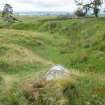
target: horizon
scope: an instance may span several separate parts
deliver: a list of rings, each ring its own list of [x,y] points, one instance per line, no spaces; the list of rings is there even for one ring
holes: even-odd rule
[[[9,3],[7,4],[11,4],[11,5],[14,9],[15,12],[22,12],[29,11],[27,12],[32,11],[60,11],[71,12],[75,11],[77,7],[74,0],[45,0],[47,1],[39,0],[13,0],[15,1],[11,0],[6,1],[8,0],[1,0],[0,3],[1,4],[3,5],[1,7],[0,5],[1,8],[0,9],[2,10],[4,4]]]
[[[65,12],[74,13],[72,12],[76,11],[77,7],[75,1],[73,0],[68,1],[70,0],[45,0],[47,1],[39,0],[13,0],[15,1],[11,0],[6,1],[8,0],[0,0],[0,11],[2,11],[4,6],[6,3],[10,4],[13,8],[14,12],[49,12],[47,11],[54,12]],[[100,7],[101,9],[101,13],[105,8],[105,3]],[[87,0],[84,0],[85,3]]]

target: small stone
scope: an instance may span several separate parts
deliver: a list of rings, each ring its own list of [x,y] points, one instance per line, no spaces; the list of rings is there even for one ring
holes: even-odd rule
[[[47,73],[46,74],[46,80],[48,80],[48,81],[60,78],[62,79],[69,76],[70,74],[70,72],[65,68],[63,67],[65,66],[60,65],[56,65],[52,67],[51,67]]]

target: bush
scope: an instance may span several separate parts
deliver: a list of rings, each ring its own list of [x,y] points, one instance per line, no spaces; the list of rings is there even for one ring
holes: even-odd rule
[[[82,9],[78,9],[75,13],[75,15],[79,17],[83,17],[87,15],[83,12],[83,10]]]

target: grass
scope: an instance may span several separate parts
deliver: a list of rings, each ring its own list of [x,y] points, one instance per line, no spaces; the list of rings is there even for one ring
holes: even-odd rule
[[[0,18],[0,77],[0,105],[104,105],[105,99],[105,69],[105,33],[104,28],[105,24],[105,18],[100,18],[96,19],[94,18],[72,19],[60,20],[55,17],[19,17],[19,19],[22,19],[22,22],[17,22],[10,25],[6,23]],[[53,64],[62,64],[66,67],[71,71],[72,75],[69,80],[59,81],[55,81],[50,83],[46,83],[46,81],[37,81],[41,74],[42,76]],[[35,99],[38,94],[38,100]],[[26,87],[24,91],[24,86]],[[31,85],[31,87],[27,87]]]
[[[31,44],[27,42],[23,40],[18,40],[20,41],[19,44],[23,45],[24,43],[24,46],[29,48],[34,52],[39,54],[46,59],[53,61],[57,63],[61,63],[68,67],[69,68],[73,67],[73,68],[82,70],[86,69],[86,71],[89,70],[87,71],[94,69],[93,71],[99,72],[104,72],[104,67],[105,69],[104,62],[104,50],[105,44],[104,46],[105,40],[104,40],[105,35],[104,27],[103,21],[104,23],[104,18],[94,19],[95,18],[80,19],[76,19],[62,20],[52,19],[52,20],[47,18],[45,19],[34,19],[31,16],[29,21],[25,21],[18,23],[13,24],[10,28],[27,31],[27,30],[33,32],[33,33],[36,31],[43,33],[37,40],[32,38],[31,36],[28,40],[32,41],[31,42]],[[37,48],[37,44],[40,44],[40,48],[39,45]],[[101,58],[102,56],[102,59],[98,59],[96,58]],[[36,43],[33,42],[37,41],[36,42]],[[93,27],[88,27],[91,26]],[[66,60],[61,60],[64,59]]]

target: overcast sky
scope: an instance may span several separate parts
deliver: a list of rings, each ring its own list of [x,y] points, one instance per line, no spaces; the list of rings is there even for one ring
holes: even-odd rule
[[[74,0],[0,0],[1,3],[0,4],[4,3],[2,4],[8,3],[12,5],[14,9],[14,11],[71,11],[71,13],[74,9],[75,11],[76,6]]]

